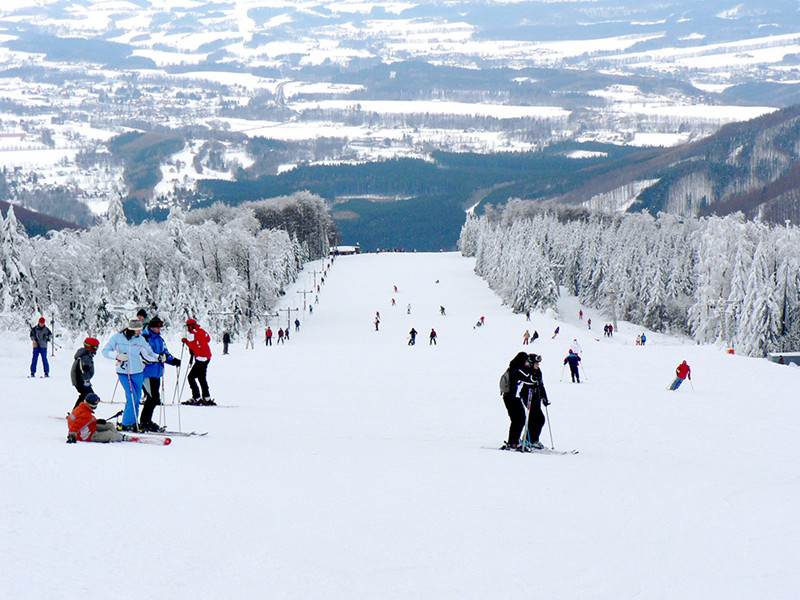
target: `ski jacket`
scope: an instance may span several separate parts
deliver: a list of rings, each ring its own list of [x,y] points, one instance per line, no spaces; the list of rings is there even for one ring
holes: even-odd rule
[[[210,343],[210,337],[206,331],[199,327],[196,327],[193,334],[186,338],[186,344],[197,360],[205,361],[209,360],[212,355],[209,343]]]
[[[127,374],[132,375],[142,373],[145,367],[145,362],[158,363],[158,355],[153,352],[149,344],[140,336],[133,336],[129,340],[125,334],[121,332],[114,335],[105,346],[102,352],[105,357],[114,360],[116,360],[118,354],[123,353],[128,355],[128,359],[122,362],[117,361],[116,373],[120,374]]]
[[[86,347],[82,347],[75,352],[73,364],[71,368],[71,381],[74,387],[83,386],[89,387],[91,384],[91,379],[94,374],[94,353]]]
[[[691,369],[685,361],[679,365],[676,369],[676,376],[681,379],[686,379],[687,377],[691,380]]]
[[[271,329],[269,328],[268,328],[265,333],[266,338],[268,339],[273,337],[273,333]]]
[[[578,369],[578,365],[581,360],[580,356],[573,352],[569,352],[571,353],[564,359],[565,366],[568,362],[570,369],[574,371]]]
[[[581,355],[582,349],[578,341],[577,340],[573,340],[573,342],[570,347],[569,350],[573,353],[577,355]]]
[[[521,381],[520,398],[523,402],[527,401],[529,391],[532,391],[532,401],[534,402],[546,400],[547,398],[546,392],[543,383],[542,374],[540,369],[531,368],[528,381]]]
[[[153,332],[148,328],[146,332],[141,335],[147,342],[153,352],[157,355],[166,354],[167,358],[167,363],[174,364],[176,360],[168,350],[162,336]],[[146,378],[159,378],[163,377],[164,371],[163,363],[157,362],[146,364],[143,373]]]
[[[52,331],[45,325],[38,325],[38,324],[32,328],[30,334],[30,339],[35,343],[37,348],[46,348],[49,341],[52,340]]]
[[[97,428],[97,420],[94,416],[91,408],[82,401],[67,417],[68,427],[70,433],[76,433],[78,441],[90,441]]]

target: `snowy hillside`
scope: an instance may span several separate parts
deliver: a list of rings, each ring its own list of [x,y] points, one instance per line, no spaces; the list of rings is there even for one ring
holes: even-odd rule
[[[182,407],[182,429],[211,432],[204,438],[176,438],[168,448],[133,444],[65,444],[65,415],[75,398],[67,375],[76,344],[67,342],[52,360],[52,378],[27,379],[30,342],[6,337],[0,347],[6,453],[0,476],[3,555],[1,598],[377,598],[493,599],[516,593],[543,599],[695,598],[791,598],[800,592],[796,561],[800,414],[797,409],[798,370],[651,333],[645,348],[633,344],[641,330],[622,323],[613,340],[600,336],[605,317],[583,309],[593,328],[578,320],[579,305],[567,297],[560,302],[561,320],[535,313],[530,323],[510,312],[472,271],[474,261],[455,254],[381,254],[339,258],[330,271],[312,315],[301,314],[302,327],[285,346],[247,350],[241,338],[226,357],[216,345],[208,379],[217,402],[234,408]],[[555,447],[581,451],[568,457],[498,452],[509,424],[497,381],[520,345],[526,327],[542,336],[528,349],[541,354]],[[584,347],[584,384],[562,382],[562,360],[573,337]],[[106,402],[113,396],[113,363],[98,356],[95,388]],[[665,391],[678,362],[691,364],[694,386]],[[311,285],[310,273],[286,292],[284,307],[303,306],[299,291]],[[166,329],[169,348],[179,354],[181,329],[176,322]],[[177,379],[170,367],[164,394],[171,399]],[[103,403],[96,414],[106,417],[122,407]],[[420,334],[416,347],[405,344],[412,325]],[[167,407],[168,425],[177,427],[177,408]],[[438,332],[438,346],[427,345],[432,326]],[[375,311],[380,311],[380,331],[374,331]],[[482,315],[486,326],[473,328]]]

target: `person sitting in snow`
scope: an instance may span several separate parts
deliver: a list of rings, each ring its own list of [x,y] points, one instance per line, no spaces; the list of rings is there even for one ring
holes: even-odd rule
[[[99,397],[93,393],[89,393],[77,407],[67,416],[68,431],[67,443],[73,443],[81,441],[99,442],[103,443],[121,441],[123,435],[116,431],[115,424],[96,419],[93,413],[100,401]]]

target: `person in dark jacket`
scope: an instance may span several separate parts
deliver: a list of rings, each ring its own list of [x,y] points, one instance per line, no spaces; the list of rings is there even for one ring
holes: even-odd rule
[[[30,376],[35,378],[36,369],[38,362],[38,357],[41,357],[44,373],[44,377],[49,377],[49,364],[47,358],[47,348],[48,344],[52,339],[52,332],[45,324],[45,317],[40,317],[38,324],[31,329],[30,338],[33,343],[33,355],[30,370]]]
[[[161,329],[165,323],[155,315],[149,322],[146,331],[141,335],[149,344],[153,352],[158,355],[158,362],[146,364],[143,373],[144,378],[142,388],[145,399],[140,417],[139,427],[141,431],[158,431],[160,427],[151,420],[155,407],[161,403],[160,387],[164,373],[163,362],[178,367],[181,363],[180,359],[176,358],[170,354],[161,335]]]
[[[412,326],[412,328],[409,333],[409,338],[408,345],[415,345],[415,340],[418,332]]]
[[[224,331],[223,334],[222,338],[223,348],[223,355],[227,355],[228,353],[229,346],[231,339],[230,333],[228,331]]]
[[[563,363],[564,365],[569,364],[572,381],[574,383],[580,383],[579,369],[579,365],[581,358],[574,350],[570,349],[568,356],[565,358]]]
[[[540,433],[545,423],[545,418],[541,408],[542,403],[546,406],[550,404],[543,383],[542,373],[539,364],[542,359],[540,355],[530,354],[528,360],[531,366],[530,373],[531,383],[523,382],[521,389],[520,397],[526,402],[529,394],[531,399],[528,421],[527,443],[530,447],[542,450],[543,446],[539,440]]]
[[[79,395],[73,409],[77,408],[84,400],[88,394],[93,393],[91,385],[91,380],[94,374],[94,357],[99,346],[99,340],[91,337],[87,337],[84,342],[83,346],[75,352],[74,359],[70,374],[72,384],[77,390]]]
[[[507,441],[503,447],[505,449],[518,449],[525,422],[525,409],[523,400],[519,395],[519,389],[522,383],[532,384],[530,372],[531,366],[526,353],[520,351],[509,363],[508,372],[508,389],[501,394],[510,419],[510,424]]]

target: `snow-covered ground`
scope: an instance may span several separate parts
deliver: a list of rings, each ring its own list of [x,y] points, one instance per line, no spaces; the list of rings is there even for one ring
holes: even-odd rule
[[[454,254],[381,254],[339,258],[328,274],[312,316],[301,314],[302,327],[285,346],[247,350],[239,339],[224,357],[218,344],[208,373],[212,392],[223,408],[182,407],[181,420],[185,430],[209,430],[205,438],[176,438],[171,446],[65,444],[66,423],[55,418],[70,410],[75,395],[67,375],[76,343],[66,343],[52,360],[52,378],[27,379],[30,343],[7,335],[0,346],[5,456],[0,474],[3,560],[1,598],[393,598],[490,599],[512,594],[551,599],[693,598],[698,599],[793,598],[800,592],[797,555],[800,494],[797,393],[800,370],[649,332],[645,348],[633,344],[641,329],[623,322],[612,340],[601,335],[606,318],[588,309],[580,322],[575,299],[562,299],[559,318],[513,315],[472,271],[473,261]],[[527,349],[541,354],[555,447],[581,451],[571,456],[525,455],[495,451],[507,434],[508,422],[497,381],[520,344],[526,327],[542,336]],[[581,385],[561,381],[562,360],[573,337],[583,345],[585,372]],[[98,356],[95,388],[106,402],[114,390],[113,364]],[[666,392],[675,366],[685,358],[692,367],[693,385]],[[303,304],[298,289],[311,289],[309,274],[284,296],[285,308]],[[179,353],[181,328],[174,321],[168,329],[169,348]],[[405,344],[412,325],[421,333],[416,347]],[[175,369],[169,368],[165,396],[175,390]],[[97,412],[102,417],[122,408],[102,403]],[[167,407],[168,425],[177,427],[177,408]],[[431,327],[439,333],[439,346],[427,345]],[[380,311],[380,331],[374,331],[375,311]],[[484,315],[485,327],[472,327]]]

